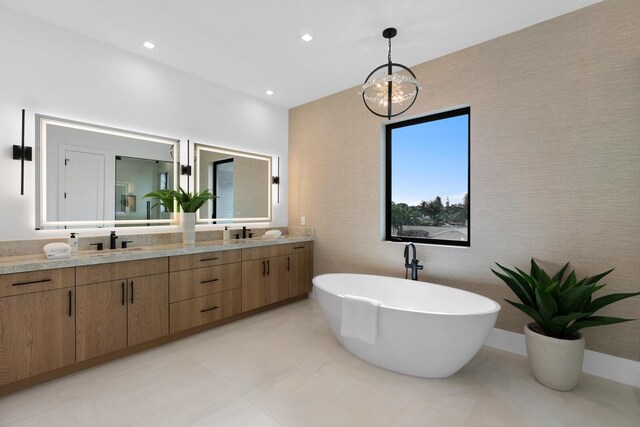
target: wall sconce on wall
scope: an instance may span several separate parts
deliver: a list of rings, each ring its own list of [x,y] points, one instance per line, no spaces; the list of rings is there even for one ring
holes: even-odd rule
[[[25,147],[25,109],[22,109],[22,117],[21,140],[21,145],[13,145],[13,160],[21,160],[21,190],[20,194],[24,196],[24,161],[32,161],[32,147]]]
[[[279,155],[277,158],[277,176],[273,176],[272,179],[272,184],[277,185],[277,193],[276,191],[277,199],[277,203],[279,203],[279,196],[280,184],[279,169],[279,165],[280,161],[279,160]]]

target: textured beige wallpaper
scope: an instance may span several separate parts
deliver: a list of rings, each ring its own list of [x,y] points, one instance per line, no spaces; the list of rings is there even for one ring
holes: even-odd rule
[[[471,248],[419,245],[418,258],[426,265],[420,279],[462,288],[493,298],[503,306],[496,327],[521,333],[526,318],[502,300],[511,293],[489,270],[494,261],[527,267],[531,256],[552,270],[569,260],[580,277],[615,267],[607,282],[606,292],[640,291],[640,0],[611,0],[413,67],[423,87],[419,99],[403,119],[464,105],[471,105]],[[356,87],[290,110],[289,157],[289,224],[296,225],[304,215],[308,225],[316,227],[315,273],[356,272],[403,276],[402,244],[382,241],[383,217],[383,176],[382,127],[385,122],[371,115],[362,104]],[[586,330],[588,349],[640,361],[640,321]],[[606,314],[640,318],[640,297],[601,311]],[[371,58],[372,68],[384,58]]]

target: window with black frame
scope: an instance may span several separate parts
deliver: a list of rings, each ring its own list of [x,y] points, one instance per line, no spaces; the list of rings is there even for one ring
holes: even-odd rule
[[[453,110],[386,125],[386,240],[458,246],[470,246],[470,107]]]

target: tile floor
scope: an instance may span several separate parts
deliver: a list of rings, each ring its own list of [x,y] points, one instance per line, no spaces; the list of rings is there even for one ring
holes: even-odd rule
[[[411,377],[384,370],[357,359],[341,347],[331,334],[315,301],[305,300],[157,348],[17,393],[0,399],[0,426],[248,426],[513,426],[640,426],[640,390],[585,374],[576,389],[569,393],[555,392],[540,385],[531,377],[524,357],[486,347],[464,368],[451,378],[434,380]]]

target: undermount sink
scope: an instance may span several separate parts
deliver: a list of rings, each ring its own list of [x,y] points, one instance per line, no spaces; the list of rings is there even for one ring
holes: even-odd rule
[[[133,252],[137,252],[144,251],[145,249],[141,247],[135,247],[131,248],[119,249],[98,251],[90,255],[91,257],[108,256],[128,253]]]

